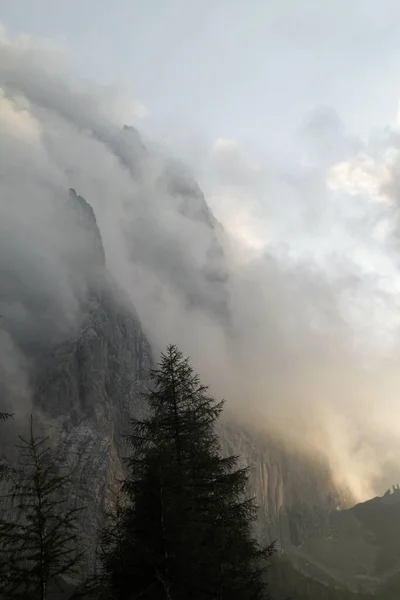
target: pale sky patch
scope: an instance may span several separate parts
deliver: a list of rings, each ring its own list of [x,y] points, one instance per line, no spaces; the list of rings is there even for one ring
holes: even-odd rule
[[[366,154],[360,153],[352,160],[341,162],[333,166],[329,171],[327,179],[327,184],[329,188],[335,191],[341,190],[351,195],[358,195],[365,194],[376,200],[383,201],[389,200],[382,191],[383,187],[387,184],[390,178],[390,169],[393,156],[388,156],[386,161],[378,161]]]
[[[240,251],[249,259],[253,258],[261,253],[265,247],[266,239],[262,231],[262,222],[254,218],[252,211],[253,200],[236,189],[224,188],[209,199],[211,205],[213,206],[216,217],[222,222],[225,229],[236,241],[240,246]]]
[[[26,107],[30,106],[25,98],[18,97],[10,99],[5,96],[4,92],[0,87],[0,128],[3,135],[6,134],[22,138],[30,142],[39,140],[40,136],[40,128],[39,124]]]
[[[235,151],[239,150],[239,145],[238,141],[233,139],[229,139],[217,138],[214,143],[212,149],[215,152],[228,152]]]

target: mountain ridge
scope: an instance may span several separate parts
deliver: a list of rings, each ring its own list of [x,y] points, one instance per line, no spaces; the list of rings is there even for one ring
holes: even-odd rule
[[[123,449],[121,435],[127,431],[130,417],[143,411],[142,393],[147,387],[147,374],[154,364],[156,356],[129,296],[115,280],[108,267],[107,254],[103,244],[101,228],[91,204],[72,187],[62,205],[66,203],[70,230],[74,237],[74,244],[61,258],[78,300],[74,321],[57,338],[40,329],[40,342],[27,347],[22,331],[16,336],[9,315],[5,314],[2,326],[22,355],[26,352],[28,381],[36,417],[41,429],[52,436],[60,469],[74,468],[74,491],[70,503],[88,507],[81,522],[81,532],[87,548],[85,570],[91,570],[95,562],[96,532],[109,498],[109,493],[123,473]],[[243,464],[251,466],[251,488],[260,507],[258,534],[262,539],[277,539],[284,548],[295,546],[311,531],[323,527],[330,514],[343,500],[343,495],[334,483],[332,474],[322,461],[312,460],[287,447],[272,435],[261,436],[236,420],[225,418],[221,425],[222,451],[241,455]],[[184,210],[183,218],[201,220],[203,226],[208,228],[212,244],[202,272],[195,275],[196,286],[191,289],[184,277],[175,278],[180,264],[173,261],[178,256],[175,251],[170,254],[163,248],[163,276],[179,289],[189,305],[195,304],[219,319],[229,322],[229,313],[224,283],[229,274],[224,272],[223,250],[218,241],[211,212],[198,185],[180,178],[177,185],[174,173],[165,177],[172,177],[168,193],[174,195],[173,211]],[[132,244],[133,257],[146,261],[147,257],[134,254],[138,245]],[[0,276],[0,298],[6,291]],[[56,221],[54,227],[62,229],[66,224]],[[31,313],[34,321],[37,307],[33,303]],[[57,318],[47,324],[58,328]],[[187,249],[176,247],[176,251],[183,255]]]

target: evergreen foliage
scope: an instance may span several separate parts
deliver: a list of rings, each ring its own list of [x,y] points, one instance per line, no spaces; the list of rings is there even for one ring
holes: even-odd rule
[[[0,458],[0,481],[1,481],[9,477],[13,471],[12,467],[11,466],[6,459],[2,456]],[[6,421],[13,418],[13,414],[5,412],[0,412],[0,421]]]
[[[215,426],[224,402],[216,402],[176,346],[169,346],[158,368],[151,372],[152,389],[146,396],[150,413],[145,419],[132,419],[128,443],[131,451],[127,462],[129,474],[123,485],[125,505],[120,507],[115,520],[104,530],[102,536],[102,589],[105,596],[121,600],[137,598],[149,599],[194,600],[241,600],[266,598],[265,585],[262,579],[264,561],[273,553],[273,545],[261,549],[253,537],[253,523],[256,518],[256,508],[252,499],[246,497],[248,469],[237,467],[237,456],[222,457]]]
[[[13,417],[13,415],[9,413],[4,412],[0,412],[0,421],[5,421]]]
[[[48,597],[50,585],[58,585],[61,576],[74,574],[81,556],[77,548],[77,513],[79,509],[67,509],[69,477],[56,474],[49,447],[47,445],[48,439],[34,436],[32,419],[28,440],[20,436],[20,443],[17,447],[20,452],[19,469],[12,474],[8,493],[3,498],[2,517],[0,521],[0,587],[2,598],[44,600]]]

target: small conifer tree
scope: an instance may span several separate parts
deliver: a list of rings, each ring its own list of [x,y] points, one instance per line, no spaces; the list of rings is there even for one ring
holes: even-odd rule
[[[18,469],[12,474],[9,491],[3,499],[2,512],[4,516],[0,519],[0,594],[2,598],[44,600],[49,597],[50,586],[59,586],[61,576],[73,574],[77,569],[81,556],[77,546],[77,514],[80,509],[67,507],[69,477],[57,474],[48,443],[48,439],[35,436],[31,417],[30,436],[26,439],[21,436],[19,446],[20,458]]]
[[[9,477],[13,470],[11,466],[4,456],[0,456],[0,481],[1,481]],[[5,412],[0,412],[0,421],[6,421],[13,418],[13,414]]]

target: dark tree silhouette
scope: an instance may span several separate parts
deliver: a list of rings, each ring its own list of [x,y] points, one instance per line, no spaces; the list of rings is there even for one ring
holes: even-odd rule
[[[13,417],[12,413],[0,412],[0,421],[5,421]]]
[[[120,509],[117,521],[104,530],[102,560],[103,567],[101,588],[105,597],[127,600],[132,598],[183,600],[245,600],[266,598],[263,568],[273,551],[273,545],[261,549],[253,537],[253,523],[258,515],[253,500],[246,497],[248,470],[237,467],[237,456],[222,457],[215,426],[223,407],[223,402],[216,402],[176,346],[169,346],[158,368],[151,373],[152,389],[146,396],[150,413],[147,418],[131,420],[131,433],[127,437],[131,453],[127,461],[129,474],[123,486],[127,504]]]
[[[9,463],[4,457],[5,456],[1,456],[0,459],[0,481],[5,479],[9,477],[13,471],[12,467]],[[10,413],[4,412],[0,412],[0,421],[6,421],[13,418],[14,415]]]
[[[11,475],[10,490],[3,499],[4,503],[2,510],[3,516],[0,520],[0,588],[3,598],[13,598],[39,600],[45,600],[48,596],[50,586],[58,586],[63,575],[72,575],[77,569],[81,556],[77,548],[77,514],[80,509],[67,509],[69,476],[57,475],[48,443],[48,439],[34,436],[32,417],[29,439],[20,438],[20,443],[17,447],[20,453],[19,469]]]

